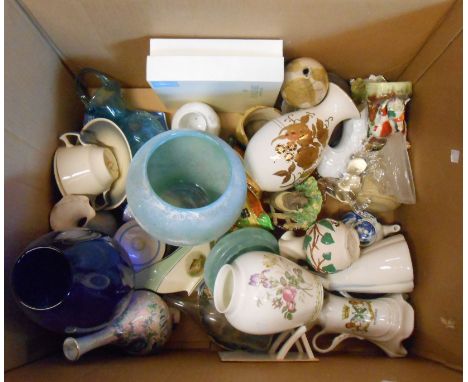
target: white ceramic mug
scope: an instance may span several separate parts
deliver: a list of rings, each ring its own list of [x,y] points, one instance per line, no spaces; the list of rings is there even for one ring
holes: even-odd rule
[[[326,293],[324,300],[324,304],[318,320],[323,329],[313,337],[313,349],[321,353],[326,353],[335,349],[337,345],[347,338],[356,338],[371,341],[387,353],[391,357],[401,357],[406,355],[408,351],[402,346],[402,341],[410,336],[414,327],[414,310],[403,298],[401,294],[392,295],[387,297],[365,300],[353,298],[345,298]],[[317,338],[328,333],[339,333],[327,348],[322,348],[317,345]]]
[[[99,195],[109,190],[114,180],[118,178],[119,171],[116,159],[112,151],[108,148],[88,143],[83,141],[79,133],[64,133],[59,139],[65,143],[65,147],[60,147],[56,150],[54,160],[55,174],[56,180],[60,190],[63,195],[73,194],[84,195]]]

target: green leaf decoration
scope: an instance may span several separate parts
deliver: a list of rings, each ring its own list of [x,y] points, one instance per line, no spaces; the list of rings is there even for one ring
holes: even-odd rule
[[[283,312],[281,313],[285,313],[287,311],[287,307],[285,306],[284,306],[281,311]]]
[[[290,275],[289,271],[286,271],[285,273],[285,277],[289,279],[290,277],[291,279],[291,273]]]
[[[331,260],[332,255],[331,252],[326,252],[328,253],[323,253],[322,256],[325,260]]]
[[[282,294],[282,290],[281,289],[277,289],[276,291],[276,295],[281,295]]]
[[[288,320],[292,320],[293,317],[291,313],[288,313],[286,317]]]
[[[333,264],[329,264],[329,265],[322,267],[322,271],[326,272],[327,273],[333,273],[337,272],[337,271]]]
[[[287,282],[285,278],[283,277],[281,277],[280,280],[281,285],[283,286],[287,286]]]
[[[274,228],[272,222],[270,218],[266,213],[263,212],[258,216],[257,221],[262,228],[265,228],[270,230],[274,230]]]
[[[328,233],[325,233],[321,239],[321,242],[326,245],[330,245],[334,243],[334,242],[333,238],[331,234],[327,232]]]
[[[312,240],[312,237],[308,235],[306,235],[304,239],[303,246],[304,251],[306,249],[307,249]]]
[[[317,223],[329,229],[334,232],[335,231],[331,222],[327,220],[323,219],[325,220],[321,220]]]

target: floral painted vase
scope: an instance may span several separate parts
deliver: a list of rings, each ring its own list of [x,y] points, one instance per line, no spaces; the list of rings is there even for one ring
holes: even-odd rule
[[[327,95],[319,105],[309,108],[289,113],[270,121],[254,134],[247,146],[244,158],[246,171],[263,191],[274,192],[286,190],[303,181],[310,176],[318,164],[325,148],[335,127],[340,121],[350,118],[359,118],[359,112],[350,97],[341,88],[331,83]]]
[[[293,262],[280,256],[266,252],[257,251],[247,253],[239,257],[231,264],[224,265],[220,270],[216,278],[214,289],[214,304],[219,313],[224,313],[226,318],[233,327],[246,333],[259,335],[276,333],[293,329],[306,324],[315,320],[319,314],[322,306],[323,296],[323,290],[319,277],[303,269]]]
[[[402,346],[402,341],[410,336],[414,327],[414,311],[410,304],[404,300],[401,294],[396,294],[381,298],[365,300],[335,296],[327,293],[324,299],[324,304],[317,323],[324,328],[313,337],[313,346],[316,351],[323,353],[333,350],[339,343],[348,338],[364,339],[372,342],[381,348],[389,357],[401,357],[406,355],[408,351]],[[317,345],[317,339],[325,333],[341,333],[332,340],[331,345],[327,348],[322,348]]]
[[[310,227],[307,231],[305,237],[296,237],[293,232],[289,231],[284,234],[279,240],[280,254],[289,258],[306,260],[311,267],[317,272],[322,273],[334,273],[347,268],[360,257],[359,238],[357,232],[351,227],[332,219],[322,219]]]
[[[126,352],[135,355],[143,355],[159,349],[166,343],[170,336],[172,331],[172,320],[169,309],[165,302],[156,293],[140,290],[142,291],[135,291],[128,307],[121,316],[120,316],[107,327],[100,331],[93,334],[78,338],[74,338],[70,337],[65,340],[63,346],[63,351],[67,359],[72,361],[76,361],[84,354],[91,350],[111,343],[123,347]]]

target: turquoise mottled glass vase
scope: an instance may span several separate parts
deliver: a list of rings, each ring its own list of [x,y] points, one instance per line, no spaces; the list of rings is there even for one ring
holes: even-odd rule
[[[177,130],[162,133],[148,141],[137,153],[133,159],[127,178],[127,195],[128,203],[137,221],[146,232],[165,242],[176,246],[201,244],[219,238],[234,224],[240,214],[246,199],[246,176],[240,157],[228,144],[216,137],[202,132],[185,130]]]

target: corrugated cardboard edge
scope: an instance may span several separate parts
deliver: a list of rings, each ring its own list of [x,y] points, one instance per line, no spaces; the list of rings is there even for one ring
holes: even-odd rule
[[[445,16],[409,64],[398,77],[401,80],[411,80],[416,89],[418,81],[423,81],[424,77],[430,70],[443,56],[462,33],[463,27],[463,4],[462,0],[456,0]],[[462,371],[462,365],[450,362],[442,358],[440,352],[429,349],[422,350],[417,347],[411,347],[411,352],[420,357],[440,363],[450,368],[458,371]]]

